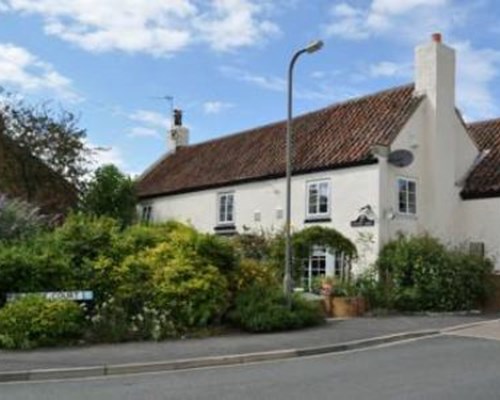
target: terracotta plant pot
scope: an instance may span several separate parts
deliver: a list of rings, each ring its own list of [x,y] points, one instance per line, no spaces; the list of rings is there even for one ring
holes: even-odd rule
[[[324,295],[322,304],[323,306],[323,310],[325,314],[326,317],[332,317],[334,316],[333,307],[333,297],[329,296],[325,296]]]
[[[364,314],[366,309],[366,303],[363,297],[333,297],[333,315],[336,317],[353,317],[360,316]]]

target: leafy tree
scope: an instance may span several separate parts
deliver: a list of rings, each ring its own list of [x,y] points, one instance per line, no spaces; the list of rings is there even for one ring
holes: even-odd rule
[[[74,114],[61,108],[54,109],[49,102],[36,106],[30,105],[21,100],[16,99],[13,95],[6,93],[4,97],[4,101],[0,103],[0,131],[14,140],[19,145],[27,150],[29,154],[42,160],[53,170],[79,189],[83,189],[84,177],[88,174],[93,155],[96,150],[89,147],[85,140],[86,136],[86,131],[78,126],[79,118]]]
[[[106,165],[97,169],[92,180],[89,184],[83,198],[83,210],[90,215],[99,216],[106,216],[114,218],[120,221],[123,226],[131,224],[135,218],[136,212],[135,208],[136,202],[134,183],[131,178],[125,175],[114,165]]]

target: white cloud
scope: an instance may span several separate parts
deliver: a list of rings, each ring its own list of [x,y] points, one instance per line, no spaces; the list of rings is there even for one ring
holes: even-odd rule
[[[282,92],[286,89],[286,83],[285,79],[271,76],[267,76],[256,74],[237,68],[229,66],[223,66],[218,69],[226,76],[240,81],[249,83],[268,90]]]
[[[270,75],[261,75],[253,73],[252,72],[230,66],[222,66],[219,69],[224,75],[232,79],[248,83],[265,90],[282,93],[286,91],[287,87],[287,82],[283,78]],[[298,99],[317,101],[330,101],[336,97],[335,92],[329,84],[316,85],[316,89],[305,88],[298,86],[294,89],[294,97]]]
[[[462,42],[452,45],[456,48],[458,61],[457,70],[457,96],[459,105],[467,116],[473,119],[486,118],[492,117],[498,114],[500,110],[492,92],[491,87],[494,80],[499,76],[500,60],[500,51],[488,48],[477,49],[471,46],[470,42]]]
[[[208,101],[203,104],[203,109],[205,114],[217,114],[234,106],[232,103],[230,103],[219,101]]]
[[[398,40],[409,41],[413,43],[433,31],[440,31],[446,33],[454,26],[463,21],[467,14],[466,5],[455,6],[452,0],[373,0],[366,6],[354,6],[347,2],[334,5],[331,9],[331,22],[325,26],[325,33],[330,36],[336,36],[353,40],[361,40],[376,36],[385,36]]]
[[[117,167],[121,169],[125,168],[126,164],[124,157],[121,151],[118,147],[108,147],[96,152],[98,153],[94,156],[96,166],[100,166],[108,164],[113,164],[117,166]]]
[[[275,35],[280,32],[278,26],[270,21],[265,19],[259,20],[258,15],[262,13],[263,7],[256,2],[252,2],[247,0],[214,0],[212,10],[201,16],[197,21],[197,25],[204,39],[216,50],[228,50],[257,43],[267,36]]]
[[[61,98],[71,101],[77,101],[82,99],[72,90],[72,81],[68,78],[56,71],[52,65],[39,59],[39,58],[25,49],[10,43],[0,43],[0,85],[7,85],[12,86],[19,90],[27,92],[48,92]]]
[[[131,128],[127,136],[130,137],[135,138],[139,137],[146,138],[161,138],[161,136],[157,129],[150,128],[141,126],[137,126]]]
[[[412,73],[412,65],[408,63],[398,63],[387,61],[383,61],[372,65],[369,68],[369,72],[371,76],[376,78],[379,77],[410,77]]]
[[[129,116],[130,120],[141,122],[151,127],[166,129],[170,123],[170,119],[164,115],[160,113],[154,111],[144,110],[137,110]]]
[[[39,15],[43,18],[45,34],[56,36],[89,51],[100,52],[116,50],[132,53],[142,52],[158,56],[170,55],[181,50],[194,43],[207,43],[213,50],[226,51],[257,44],[279,31],[278,27],[267,17],[273,7],[267,7],[268,0],[213,0],[209,2],[202,0],[17,0],[5,0],[0,5],[0,12],[13,12]]]

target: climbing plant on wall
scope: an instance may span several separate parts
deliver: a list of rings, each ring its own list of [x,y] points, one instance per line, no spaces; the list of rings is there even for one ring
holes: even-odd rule
[[[343,254],[344,260],[350,267],[352,260],[356,259],[358,255],[356,247],[351,241],[336,230],[332,228],[317,226],[313,226],[295,233],[292,238],[294,254],[294,265],[296,273],[300,270],[302,263],[310,257],[315,246],[324,247],[337,251]],[[349,270],[348,277],[350,274]]]

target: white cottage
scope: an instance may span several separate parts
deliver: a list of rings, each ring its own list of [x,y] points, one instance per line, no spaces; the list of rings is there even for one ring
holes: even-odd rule
[[[411,234],[429,233],[450,244],[470,246],[472,251],[483,252],[496,260],[496,268],[500,271],[500,119],[466,125],[455,105],[455,51],[442,43],[440,34],[434,34],[431,41],[417,48],[415,54],[415,82],[327,107],[298,117],[294,121],[294,168],[292,184],[292,225],[295,230],[318,224],[335,228],[353,241],[361,254],[358,271],[373,262],[382,246],[400,233]],[[170,134],[170,151],[143,174],[137,185],[144,219],[158,221],[174,219],[188,222],[203,231],[224,234],[280,230],[284,223],[285,183],[285,121],[279,122],[197,144],[189,145],[188,131],[182,125],[182,117],[177,113]],[[306,276],[324,273],[335,275],[342,274],[342,266],[334,253],[319,249],[309,264]]]

